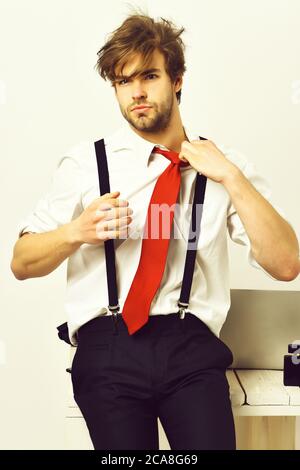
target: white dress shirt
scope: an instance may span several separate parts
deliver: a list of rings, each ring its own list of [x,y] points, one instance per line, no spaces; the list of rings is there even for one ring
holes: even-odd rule
[[[201,226],[188,311],[201,319],[218,337],[230,306],[229,266],[227,240],[227,229],[233,241],[246,246],[248,260],[251,265],[262,270],[273,279],[253,258],[249,238],[224,186],[207,178],[207,182]],[[127,200],[133,211],[129,238],[115,240],[116,268],[120,310],[121,312],[140,259],[143,232],[149,203],[157,179],[170,163],[162,154],[152,153],[154,145],[136,134],[126,122],[112,134],[104,138],[108,162],[111,191],[120,191],[120,198]],[[45,232],[54,230],[76,218],[92,201],[100,196],[94,141],[81,141],[59,159],[49,190],[37,203],[33,211],[20,221],[18,232]],[[65,297],[65,310],[67,316],[70,340],[75,347],[78,343],[76,333],[80,326],[101,314],[112,315],[108,308],[108,299],[104,245],[93,245],[84,243],[67,260],[67,285]],[[184,268],[196,174],[191,165],[181,168],[181,186],[174,218],[174,228],[177,237],[171,238],[163,278],[151,306],[150,315],[177,313]],[[270,201],[270,190],[267,181],[258,175],[253,165],[239,152],[215,142],[218,148],[236,165],[263,196]],[[200,135],[184,127],[188,140],[198,140]],[[284,212],[273,204],[277,211],[284,217]]]

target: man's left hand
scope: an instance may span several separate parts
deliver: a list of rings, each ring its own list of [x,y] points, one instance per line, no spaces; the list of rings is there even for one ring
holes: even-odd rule
[[[181,150],[179,154],[179,158],[190,163],[191,166],[196,170],[216,182],[224,183],[226,177],[233,173],[237,168],[232,162],[228,160],[212,141],[208,140],[194,140],[190,142],[184,140],[181,145]]]

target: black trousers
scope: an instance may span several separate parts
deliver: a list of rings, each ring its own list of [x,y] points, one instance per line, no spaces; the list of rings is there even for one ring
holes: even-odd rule
[[[207,450],[236,449],[234,421],[231,406],[228,383],[225,372],[227,367],[233,362],[233,355],[228,346],[210,331],[203,321],[188,312],[182,320],[177,312],[166,315],[150,315],[148,323],[130,337],[121,315],[119,314],[116,328],[112,316],[95,318],[84,325],[78,331],[78,345],[73,361],[71,374],[75,401],[78,405],[86,422],[94,448],[98,450],[159,450],[157,417],[159,417],[172,450]]]

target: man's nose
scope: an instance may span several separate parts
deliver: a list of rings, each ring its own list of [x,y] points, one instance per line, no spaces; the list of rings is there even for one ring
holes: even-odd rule
[[[146,98],[147,95],[142,83],[140,82],[136,82],[138,83],[133,84],[132,96],[133,100],[138,100],[142,98]]]

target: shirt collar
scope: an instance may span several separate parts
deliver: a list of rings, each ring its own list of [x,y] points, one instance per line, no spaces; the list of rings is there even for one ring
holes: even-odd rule
[[[163,149],[167,150],[169,149],[160,144],[153,143],[146,140],[140,136],[130,128],[129,124],[125,123],[113,134],[107,138],[105,138],[105,143],[108,144],[112,152],[118,152],[124,150],[128,150],[133,152],[137,157],[137,163],[141,163],[142,165],[147,167],[149,162],[150,157],[153,155],[153,150],[155,146],[157,146]],[[183,126],[184,129],[189,141],[195,140],[199,140],[199,135],[198,135],[186,126]]]

